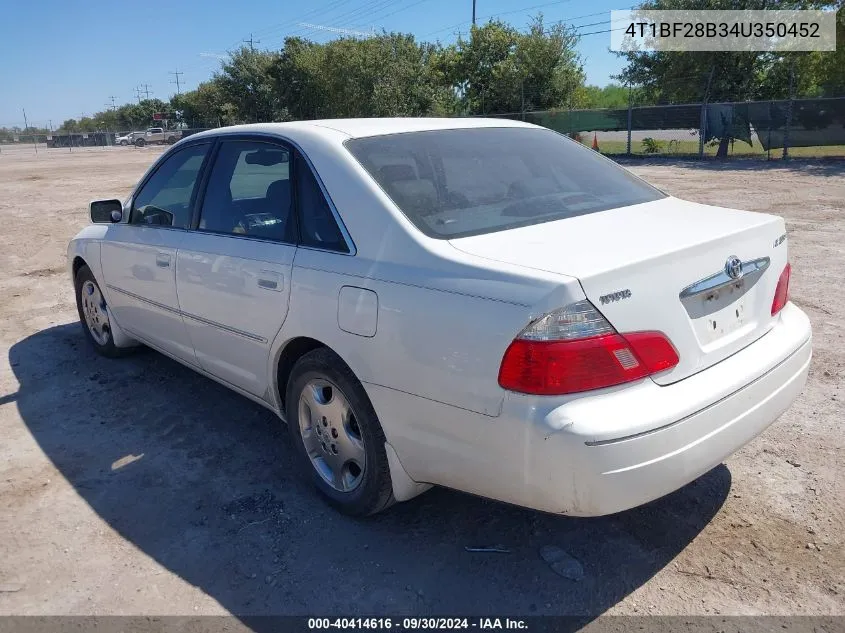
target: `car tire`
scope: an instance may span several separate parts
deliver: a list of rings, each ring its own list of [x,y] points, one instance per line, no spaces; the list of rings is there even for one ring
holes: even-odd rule
[[[120,348],[115,346],[110,324],[110,317],[105,299],[93,274],[87,265],[83,265],[78,270],[74,279],[76,301],[80,322],[85,335],[98,354],[111,358],[121,357],[131,352],[133,348]]]
[[[144,139],[137,139],[135,142],[136,147],[144,147],[145,143],[146,143]]]
[[[286,386],[286,414],[291,439],[303,466],[302,470],[331,505],[343,513],[354,516],[369,516],[385,510],[395,502],[385,447],[385,437],[375,412],[361,384],[347,365],[328,348],[319,348],[304,355],[295,363]]]
[[[125,140],[121,141],[120,140],[120,145],[123,146],[127,146],[128,144],[129,143]]]

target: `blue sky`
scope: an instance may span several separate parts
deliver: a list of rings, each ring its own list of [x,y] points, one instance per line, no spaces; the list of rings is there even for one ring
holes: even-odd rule
[[[35,0],[5,3],[2,13],[4,31],[0,41],[0,125],[22,125],[24,107],[30,124],[58,126],[64,119],[103,110],[113,95],[117,105],[135,99],[135,87],[148,83],[151,96],[166,99],[177,90],[171,72],[179,70],[183,89],[192,89],[219,67],[219,57],[253,35],[259,48],[279,49],[285,35],[302,35],[321,42],[336,36],[330,30],[299,26],[305,24],[362,31],[379,30],[410,32],[422,40],[454,41],[458,32],[469,30],[472,0],[321,0],[294,2],[283,0],[244,0],[240,2],[212,0],[145,0],[141,3],[98,0]],[[605,85],[621,64],[609,51],[610,33],[591,34],[606,29],[610,10],[630,7],[624,0],[477,0],[477,16],[481,22],[496,16],[521,28],[540,11],[548,22],[562,20],[579,27],[584,36],[578,48],[583,57],[588,83]]]

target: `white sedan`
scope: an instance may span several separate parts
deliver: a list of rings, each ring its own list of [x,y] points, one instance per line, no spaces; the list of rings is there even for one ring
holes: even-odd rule
[[[710,470],[770,425],[801,393],[811,358],[811,330],[807,316],[788,300],[789,267],[784,220],[779,217],[685,202],[661,192],[590,149],[549,130],[515,121],[433,118],[317,121],[239,126],[200,133],[179,142],[156,161],[126,201],[103,200],[90,203],[92,221],[69,244],[68,259],[83,329],[98,353],[117,357],[141,342],[270,409],[286,420],[304,471],[329,501],[350,514],[369,515],[439,485],[548,512],[587,516],[617,512],[663,496]]]

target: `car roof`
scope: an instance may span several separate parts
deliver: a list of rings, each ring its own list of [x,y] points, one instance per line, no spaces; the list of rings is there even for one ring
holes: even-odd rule
[[[398,118],[362,118],[314,120],[277,123],[261,123],[232,126],[205,131],[196,136],[213,136],[219,134],[258,132],[268,134],[278,134],[284,136],[295,136],[299,133],[305,133],[334,136],[339,133],[349,138],[357,138],[413,132],[452,129],[464,129],[502,127],[537,127],[530,124],[510,119],[465,117],[453,118],[422,117],[418,118],[408,117]]]

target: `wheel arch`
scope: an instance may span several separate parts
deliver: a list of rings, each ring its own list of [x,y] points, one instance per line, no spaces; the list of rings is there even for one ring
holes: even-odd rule
[[[280,350],[275,365],[275,380],[276,394],[278,398],[280,412],[285,416],[285,403],[287,383],[296,362],[304,355],[316,349],[323,348],[329,349],[342,360],[339,354],[328,345],[314,338],[303,336],[291,338]]]
[[[77,274],[79,270],[82,266],[86,266],[90,267],[83,257],[79,255],[75,255],[72,262],[72,275],[75,280]]]
[[[276,363],[275,388],[282,417],[286,420],[285,403],[287,384],[293,368],[297,361],[306,354],[317,349],[327,349],[349,368],[353,375],[361,382],[354,370],[335,349],[320,340],[306,336],[299,336],[291,339],[284,344],[280,350]],[[431,484],[414,481],[404,468],[393,446],[386,439],[385,446],[392,485],[393,498],[397,501],[406,501],[432,488]],[[362,382],[364,394],[375,410],[375,406]],[[384,433],[384,425],[379,418]]]
[[[76,278],[79,271],[83,266],[88,267],[109,306],[112,298],[103,278],[103,273],[100,263],[100,243],[98,239],[75,239],[70,243],[68,253],[69,267],[72,283],[76,286]],[[113,340],[116,347],[120,348],[136,346],[140,343],[124,332],[121,327],[115,314],[110,311],[109,316]],[[92,225],[88,230],[93,231],[101,230],[101,225]]]

